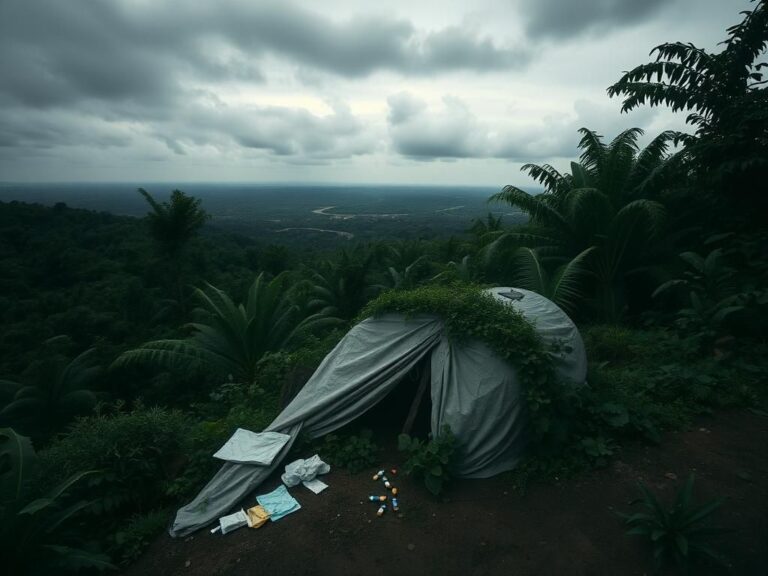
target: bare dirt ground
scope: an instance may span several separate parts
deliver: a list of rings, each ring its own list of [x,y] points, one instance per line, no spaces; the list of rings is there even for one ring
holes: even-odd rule
[[[646,483],[663,499],[670,499],[692,471],[696,473],[695,501],[721,496],[727,500],[717,514],[717,524],[731,530],[720,538],[718,547],[732,562],[732,575],[768,575],[768,419],[743,410],[699,420],[691,430],[667,435],[660,446],[635,446],[626,450],[609,467],[550,485],[532,486],[522,495],[511,490],[508,477],[456,482],[443,502],[433,500],[422,487],[399,474],[393,479],[400,490],[401,514],[390,512],[377,519],[375,505],[364,500],[369,493],[384,493],[380,484],[371,480],[372,471],[354,475],[336,470],[321,478],[331,486],[319,496],[300,486],[290,490],[303,507],[300,511],[256,530],[244,528],[222,537],[203,531],[185,539],[158,538],[140,560],[123,573],[127,575],[335,575],[346,574],[533,575],[641,575],[652,574],[651,553],[641,540],[626,536],[615,511],[630,511],[629,502],[637,497],[636,480]],[[278,477],[264,485],[260,493],[277,487]],[[390,468],[399,462],[381,462]]]

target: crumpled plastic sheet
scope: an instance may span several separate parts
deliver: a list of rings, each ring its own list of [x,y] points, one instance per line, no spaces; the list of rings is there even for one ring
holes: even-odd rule
[[[246,513],[242,509],[239,511],[234,513],[220,518],[219,521],[220,529],[222,534],[226,534],[247,525],[248,521]]]
[[[317,454],[307,459],[298,459],[285,466],[285,471],[281,478],[284,484],[289,487],[293,487],[303,482],[308,482],[314,479],[317,475],[329,473],[331,467],[321,460]]]

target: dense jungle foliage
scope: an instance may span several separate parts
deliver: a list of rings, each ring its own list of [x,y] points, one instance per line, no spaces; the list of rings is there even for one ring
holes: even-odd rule
[[[694,416],[724,407],[743,406],[766,413],[768,360],[768,239],[765,183],[768,179],[768,102],[760,64],[768,40],[766,3],[761,2],[729,31],[721,52],[711,54],[686,43],[665,44],[655,49],[656,60],[626,73],[608,92],[624,98],[623,110],[649,105],[689,111],[694,135],[663,131],[641,149],[639,128],[629,128],[609,142],[587,127],[580,130],[581,155],[564,174],[545,164],[523,167],[544,192],[535,195],[509,185],[489,200],[514,206],[528,214],[528,223],[509,226],[494,216],[468,223],[463,236],[365,244],[322,254],[262,243],[213,226],[200,200],[176,190],[166,202],[141,189],[149,214],[142,219],[72,209],[61,203],[51,208],[17,202],[0,204],[0,379],[0,521],[3,556],[19,574],[104,567],[132,561],[166,524],[175,507],[195,494],[217,466],[210,455],[238,427],[263,430],[356,319],[388,310],[434,312],[446,317],[455,334],[490,340],[513,362],[523,362],[529,376],[528,405],[537,440],[513,481],[518,483],[603,465],[629,441],[659,442],[663,431],[688,426]],[[545,358],[529,326],[511,313],[502,326],[478,290],[485,285],[508,285],[534,290],[554,300],[572,316],[585,336],[590,364],[589,385],[580,389],[552,386]],[[326,445],[345,450],[343,434]]]

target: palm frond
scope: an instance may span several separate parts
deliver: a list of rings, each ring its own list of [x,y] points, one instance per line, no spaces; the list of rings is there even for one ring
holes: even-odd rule
[[[580,253],[568,262],[556,270],[552,278],[551,285],[548,290],[550,299],[568,313],[574,313],[580,306],[586,297],[585,293],[582,289],[585,278],[591,273],[587,261],[591,254],[595,251],[597,247],[590,247]]]
[[[602,140],[602,136],[584,126],[577,131],[583,135],[578,144],[578,148],[582,150],[580,157],[580,163],[589,173],[601,171],[607,151],[607,147]]]
[[[554,208],[541,199],[541,196],[534,196],[514,186],[507,185],[503,188],[501,192],[491,196],[490,201],[505,202],[520,209],[530,216],[532,223],[560,229],[566,232],[569,228],[569,222]]]
[[[629,203],[618,212],[611,223],[605,244],[605,249],[601,251],[605,265],[603,273],[614,277],[621,267],[637,258],[628,258],[628,253],[634,252],[636,256],[647,246],[649,239],[659,236],[666,218],[666,211],[660,203],[649,200],[641,199]]]
[[[677,132],[670,130],[662,132],[653,139],[638,155],[628,179],[628,188],[633,191],[643,187],[645,183],[664,162],[671,143],[677,138]]]
[[[143,365],[151,365],[160,366],[169,370],[185,371],[191,366],[202,366],[211,361],[211,353],[183,340],[159,340],[146,343],[139,348],[122,353],[112,364],[112,368],[119,368]]]
[[[516,286],[525,289],[547,296],[547,274],[536,253],[533,249],[526,247],[521,247],[515,253],[514,260],[515,268],[514,281]]]
[[[532,163],[528,163],[521,166],[521,171],[525,172],[538,183],[542,184],[549,193],[556,193],[560,192],[566,182],[566,177],[549,164],[538,165]]]

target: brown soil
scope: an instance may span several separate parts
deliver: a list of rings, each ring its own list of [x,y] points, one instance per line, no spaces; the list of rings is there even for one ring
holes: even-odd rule
[[[300,511],[256,530],[244,528],[225,536],[211,535],[205,530],[183,540],[161,536],[126,574],[253,575],[421,574],[458,575],[508,574],[513,575],[640,575],[652,573],[650,551],[640,539],[626,536],[615,511],[630,511],[629,502],[637,496],[636,481],[640,479],[664,499],[670,498],[693,470],[697,477],[694,493],[696,502],[723,495],[727,501],[717,514],[717,524],[732,530],[720,538],[718,548],[731,560],[733,575],[768,575],[768,420],[744,410],[699,421],[692,430],[668,435],[660,446],[628,448],[610,467],[551,485],[530,487],[524,495],[512,492],[508,478],[456,482],[444,502],[436,502],[419,486],[401,475],[393,477],[400,491],[401,512],[375,517],[376,506],[363,499],[370,493],[383,493],[381,484],[373,482],[369,473],[354,475],[334,470],[322,479],[331,486],[319,496],[300,486],[290,490],[303,507]],[[277,477],[262,487],[265,492],[277,486]]]

